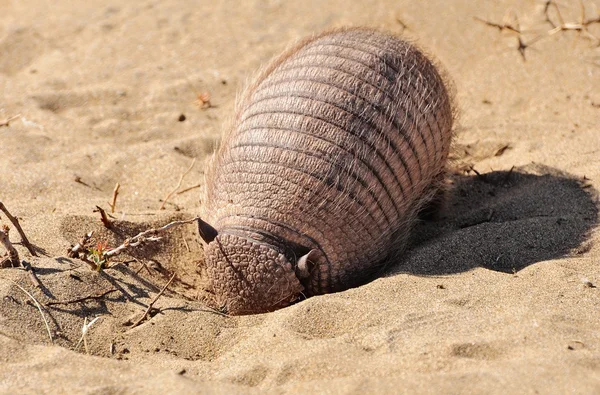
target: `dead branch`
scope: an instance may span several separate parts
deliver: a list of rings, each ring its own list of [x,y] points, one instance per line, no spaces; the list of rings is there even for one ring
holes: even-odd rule
[[[96,262],[92,262],[88,257],[90,254],[90,250],[87,246],[87,244],[95,232],[91,231],[89,233],[85,234],[82,238],[76,245],[67,250],[67,255],[72,258],[76,258],[81,260],[85,263],[89,265],[92,270],[98,270],[98,265]]]
[[[23,243],[28,250],[32,256],[38,256],[34,249],[32,245],[29,241],[19,223],[18,219],[10,214],[10,213],[2,202],[0,202],[0,208],[15,227],[19,233],[21,237]]]
[[[192,162],[186,171],[181,175],[178,183],[176,187],[164,198],[160,207],[159,206],[159,210],[163,210],[165,207],[165,205],[170,198],[178,191],[185,177],[192,169],[195,164],[196,160],[196,158],[194,158]]]
[[[579,22],[566,22],[563,18],[559,7],[555,0],[546,0],[544,7],[544,11],[545,21],[551,25],[552,29],[548,30],[545,35],[541,34],[526,42],[523,38],[525,31],[520,28],[517,15],[515,14],[511,23],[508,19],[510,14],[506,14],[502,24],[489,21],[475,16],[474,19],[491,27],[497,28],[501,32],[507,30],[517,34],[518,44],[517,49],[521,56],[526,60],[525,53],[526,49],[541,39],[551,36],[562,31],[577,31],[584,34],[600,45],[600,39],[592,34],[588,29],[589,26],[600,22],[600,15],[594,18],[587,19],[585,13],[585,7],[582,0],[579,0],[581,13]],[[555,23],[550,16],[550,10],[552,7],[555,11],[559,23]]]
[[[45,306],[62,305],[66,305],[73,304],[90,300],[99,300],[112,293],[118,291],[116,288],[112,288],[100,294],[95,295],[91,295],[75,299],[64,301],[53,301],[45,303]]]
[[[3,245],[7,252],[7,257],[0,261],[0,267],[3,267],[8,264],[11,267],[17,267],[20,265],[20,261],[19,256],[17,251],[12,244],[9,239],[9,230],[8,226],[4,225],[0,231],[0,243]]]
[[[117,255],[131,247],[135,247],[148,241],[158,241],[162,239],[157,235],[173,227],[192,223],[198,221],[201,217],[196,217],[189,220],[174,221],[163,226],[157,229],[153,228],[140,233],[134,237],[128,238],[119,246],[103,253],[103,257],[106,259]]]
[[[8,253],[8,256],[1,260],[0,261],[0,268],[8,265],[9,263],[11,267],[22,267],[28,274],[30,280],[33,286],[37,288],[41,288],[41,283],[37,277],[32,267],[28,262],[20,260],[18,253],[10,241],[9,236],[9,230],[8,226],[4,225],[0,231],[0,243],[4,246]]]
[[[197,184],[197,185],[192,186],[176,192],[177,195],[179,195],[194,189],[201,187],[201,184]]]
[[[154,304],[162,295],[171,283],[175,277],[175,273],[173,273],[173,274],[169,280],[166,284],[161,290],[153,299],[150,303],[142,316],[133,324],[131,328],[135,328],[136,327],[145,319],[151,310]]]
[[[113,194],[112,199],[110,204],[111,212],[112,213],[114,213],[115,212],[116,202],[120,186],[121,185],[117,182],[113,191]]]
[[[135,274],[139,274],[141,271],[141,270],[145,268],[147,272],[150,276],[152,276],[152,272],[151,272],[149,267],[146,264],[146,263],[141,260],[134,258],[134,261],[140,263],[141,265],[135,272]]]
[[[112,223],[109,219],[104,209],[103,210],[100,206],[96,206],[96,209],[92,211],[95,212],[99,212],[101,217],[101,221],[106,228],[111,229],[112,229]]]
[[[525,42],[522,37],[525,32],[521,30],[517,14],[511,14],[507,13],[502,24],[495,23],[478,17],[474,17],[475,20],[483,23],[489,26],[496,28],[501,32],[505,30],[518,34],[517,35],[518,44],[517,49],[524,61],[526,59],[525,52],[527,48],[545,36],[540,36],[536,37],[529,42]],[[513,16],[513,23],[508,20],[511,15]]]
[[[508,30],[517,33],[521,33],[519,28],[517,27],[512,26],[511,24],[507,22],[503,22],[502,24],[495,23],[478,17],[473,17],[475,20],[483,23],[486,25],[496,28],[500,31]]]
[[[563,18],[558,4],[553,0],[547,0],[544,9],[544,13],[546,20],[553,28],[546,33],[550,36],[562,31],[576,31],[584,33],[587,36],[598,43],[600,43],[600,39],[589,32],[588,27],[593,24],[600,23],[600,14],[595,18],[587,19],[585,13],[585,7],[582,0],[579,1],[580,5],[580,18],[579,22],[565,22]],[[559,23],[557,24],[552,21],[549,11],[551,6],[554,8]]]
[[[21,260],[21,265],[28,274],[30,281],[35,288],[41,289],[42,286],[40,281],[35,273],[32,266],[27,261],[23,260],[22,262]]]
[[[0,127],[5,127],[3,126],[9,127],[11,121],[12,121],[21,117],[21,114],[17,114],[17,115],[10,117],[2,121],[0,121]]]
[[[81,240],[74,246],[68,250],[67,255],[72,258],[79,258],[81,253],[86,254],[87,254],[87,249],[85,246],[89,240],[90,240],[93,235],[94,231],[91,231],[83,236]]]

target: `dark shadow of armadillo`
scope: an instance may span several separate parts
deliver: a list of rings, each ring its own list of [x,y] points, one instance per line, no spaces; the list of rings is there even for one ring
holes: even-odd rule
[[[477,176],[454,176],[452,186],[437,221],[420,221],[411,236],[408,250],[402,257],[391,262],[386,274],[407,273],[421,275],[443,275],[463,272],[478,267],[509,273],[515,273],[530,265],[547,260],[584,253],[590,246],[586,242],[591,232],[598,225],[598,193],[588,184],[562,171],[538,164],[533,164],[511,171],[497,171]]]

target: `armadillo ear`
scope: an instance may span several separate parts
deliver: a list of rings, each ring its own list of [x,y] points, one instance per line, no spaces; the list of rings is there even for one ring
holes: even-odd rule
[[[299,258],[297,262],[296,275],[301,279],[308,278],[318,258],[318,250],[312,249],[306,254]]]
[[[201,237],[207,244],[211,242],[215,239],[218,234],[217,230],[210,225],[199,218],[198,221],[198,227],[199,233]]]

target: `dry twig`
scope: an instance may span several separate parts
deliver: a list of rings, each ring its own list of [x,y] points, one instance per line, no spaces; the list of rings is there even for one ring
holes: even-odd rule
[[[141,265],[135,272],[135,274],[139,274],[140,273],[142,269],[146,269],[147,273],[151,276],[152,276],[152,273],[150,269],[146,264],[146,263],[141,260],[135,259],[134,257],[134,261],[140,263]]]
[[[201,187],[201,184],[197,184],[197,185],[192,186],[184,189],[177,192],[175,193],[178,195],[182,194],[191,190]]]
[[[496,28],[501,32],[505,30],[512,31],[512,32],[520,34],[521,32],[517,22],[517,27],[513,26],[510,22],[506,21],[506,15],[505,17],[505,21],[501,24],[500,24],[493,22],[477,17],[473,17],[474,19],[487,25]]]
[[[4,127],[4,126],[8,127],[10,124],[10,122],[21,117],[21,114],[17,114],[17,115],[10,117],[2,121],[0,121],[0,127]]]
[[[30,281],[34,287],[42,289],[41,288],[42,286],[40,281],[34,271],[33,268],[27,261],[23,260],[22,262],[21,260],[21,265],[24,269],[24,270],[28,272],[29,277]]]
[[[89,248],[86,245],[94,233],[92,231],[87,234],[74,246],[68,250],[68,255],[73,258],[77,258],[82,260],[89,265],[94,270],[101,271],[105,268],[109,267],[108,264],[109,259],[124,252],[130,248],[139,246],[146,242],[158,241],[162,239],[159,234],[168,230],[173,227],[199,221],[201,217],[197,217],[187,220],[173,221],[159,228],[152,228],[138,234],[136,236],[125,239],[123,243],[117,247],[112,249],[107,249],[106,244],[100,241],[96,247]],[[147,269],[150,275],[151,273],[144,263],[140,261],[143,267]]]
[[[553,0],[547,0],[545,5],[544,12],[547,22],[554,28],[547,32],[548,36],[553,35],[561,31],[576,31],[584,33],[588,37],[600,44],[600,39],[589,32],[588,27],[593,24],[600,23],[600,14],[596,18],[586,19],[585,11],[585,7],[582,0],[579,1],[581,13],[579,22],[565,22],[563,18],[557,3]],[[551,6],[555,9],[559,24],[555,24],[551,19],[549,14],[549,10]]]
[[[0,231],[0,243],[3,245],[7,252],[6,258],[0,260],[0,267],[3,267],[8,264],[12,267],[17,267],[20,265],[20,261],[19,256],[17,251],[12,244],[9,239],[9,230],[8,226],[4,225]]]
[[[510,15],[507,13],[502,24],[489,21],[475,16],[474,19],[487,25],[496,28],[501,32],[507,30],[517,34],[518,44],[517,49],[521,56],[526,60],[525,53],[526,49],[538,41],[544,38],[555,34],[562,31],[577,31],[583,33],[600,45],[600,39],[589,32],[588,27],[593,24],[600,23],[600,13],[596,18],[586,19],[585,12],[585,7],[582,0],[579,0],[581,13],[579,22],[565,22],[558,6],[555,0],[547,0],[544,9],[544,15],[547,23],[551,25],[552,29],[546,32],[546,35],[539,35],[526,42],[523,38],[524,31],[520,28],[517,15]],[[553,23],[550,13],[550,8],[554,8],[559,24]],[[513,22],[508,19],[512,16]]]
[[[173,274],[169,280],[166,284],[161,290],[153,299],[150,303],[142,316],[134,323],[133,324],[131,328],[134,328],[138,326],[147,316],[151,310],[154,304],[162,295],[171,283],[172,281],[175,277],[175,273],[173,273]]]
[[[162,239],[157,235],[173,227],[185,224],[188,224],[199,221],[200,217],[196,217],[189,220],[174,221],[159,228],[153,228],[140,233],[134,237],[128,238],[119,246],[103,253],[103,257],[107,259],[117,255],[128,249],[128,248],[137,246],[147,241],[158,241]]]
[[[117,182],[113,191],[113,194],[112,199],[110,204],[111,212],[112,213],[114,213],[115,212],[116,202],[120,186],[121,185]]]
[[[53,343],[53,339],[51,331],[47,320],[42,310],[42,308],[40,304],[31,293],[30,293],[22,287],[17,283],[11,280],[11,281],[34,302],[40,313],[44,322],[49,338],[51,343]]]
[[[102,192],[102,190],[95,185],[91,185],[83,181],[81,177],[77,175],[76,174],[73,180],[73,181],[89,188],[92,188],[97,190],[98,191]]]
[[[496,28],[501,32],[506,30],[513,33],[516,33],[518,42],[517,50],[523,58],[526,61],[525,53],[526,49],[533,44],[542,38],[543,36],[537,37],[528,42],[525,42],[522,37],[525,32],[521,30],[517,14],[511,13],[506,13],[502,24],[495,23],[478,17],[474,17],[474,19],[487,25]]]
[[[82,327],[82,336],[78,342],[75,347],[76,352],[79,348],[82,342],[83,342],[86,353],[89,354],[89,350],[88,348],[86,335],[88,331],[95,322],[102,317],[97,317],[88,323],[87,321],[87,317],[84,318],[84,323]]]
[[[67,252],[67,255],[72,258],[76,258],[81,260],[90,266],[90,268],[97,271],[101,271],[106,263],[103,254],[106,250],[106,243],[102,241],[98,242],[95,247],[87,245],[93,234],[93,230],[83,236],[81,240],[76,245],[71,247]]]
[[[81,240],[74,246],[68,250],[67,255],[72,258],[80,258],[80,257],[83,252],[84,256],[88,252],[86,247],[85,246],[89,240],[90,240],[93,235],[94,231],[91,231],[83,236]]]
[[[96,206],[96,209],[92,211],[95,212],[99,212],[101,217],[101,221],[106,228],[111,229],[112,229],[112,223],[109,219],[104,209],[103,210],[100,206]]]
[[[171,192],[164,198],[160,207],[159,206],[159,210],[163,210],[167,202],[179,189],[185,177],[192,169],[195,164],[196,160],[196,158],[194,158],[192,162],[188,168],[180,177],[179,181],[177,185],[172,192]]]
[[[10,241],[9,236],[9,230],[8,226],[4,225],[0,231],[0,243],[4,246],[7,251],[7,256],[0,261],[0,268],[5,267],[8,263],[12,267],[17,267],[21,266],[23,268],[28,272],[29,278],[33,286],[37,288],[41,288],[41,284],[34,271],[32,266],[28,262],[20,260],[18,253]]]
[[[111,293],[118,291],[116,288],[112,288],[100,294],[95,295],[91,295],[84,297],[74,299],[65,301],[53,301],[45,303],[45,306],[60,305],[65,305],[77,303],[82,302],[89,300],[98,300],[103,298]]]
[[[91,189],[91,186],[83,181],[80,176],[78,176],[76,175],[73,180],[77,183],[78,183],[87,187],[90,187]]]
[[[15,227],[19,233],[21,237],[23,243],[28,250],[32,256],[38,256],[25,234],[19,223],[18,219],[10,214],[10,213],[1,201],[0,204],[0,208]]]

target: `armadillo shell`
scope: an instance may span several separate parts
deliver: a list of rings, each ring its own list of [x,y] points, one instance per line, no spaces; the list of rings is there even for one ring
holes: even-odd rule
[[[413,45],[388,34],[366,29],[346,29],[323,34],[309,39],[277,58],[248,89],[241,102],[232,127],[225,137],[208,173],[204,217],[218,232],[235,234],[270,246],[280,252],[295,267],[300,256],[316,250],[320,257],[312,259],[308,277],[300,279],[306,295],[338,291],[365,282],[387,261],[401,251],[418,209],[431,199],[443,176],[452,137],[453,110],[449,94],[435,66]]]

